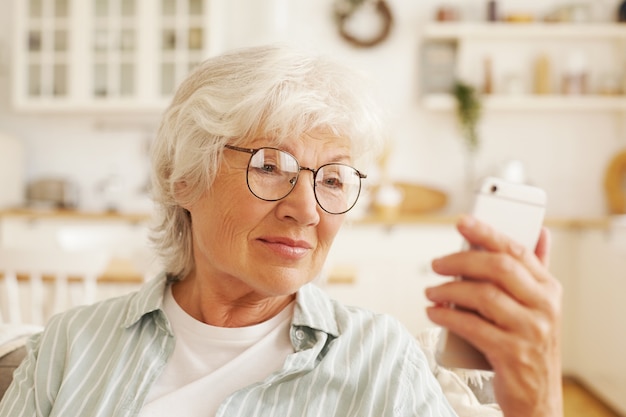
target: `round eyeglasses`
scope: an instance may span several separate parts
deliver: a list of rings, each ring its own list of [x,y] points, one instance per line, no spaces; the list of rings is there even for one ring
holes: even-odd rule
[[[331,214],[342,214],[347,212],[355,205],[361,191],[361,180],[367,176],[351,166],[339,163],[333,163],[325,164],[316,169],[300,166],[297,160],[292,154],[275,148],[265,147],[255,149],[243,148],[230,145],[224,145],[228,149],[250,154],[246,177],[248,187],[252,194],[261,200],[270,201],[277,201],[286,197],[294,188],[297,182],[301,171],[304,170],[312,172],[314,177],[313,186],[314,194],[317,202],[324,211]]]

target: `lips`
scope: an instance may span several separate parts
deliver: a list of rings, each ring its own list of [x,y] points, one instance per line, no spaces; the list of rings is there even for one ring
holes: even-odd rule
[[[313,249],[313,245],[305,240],[297,240],[285,237],[263,237],[258,240],[267,248],[278,255],[290,259],[299,259],[305,256]]]

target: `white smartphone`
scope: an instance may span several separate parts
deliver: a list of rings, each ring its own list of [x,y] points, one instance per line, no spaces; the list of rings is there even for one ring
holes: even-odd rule
[[[479,220],[490,225],[495,229],[528,248],[534,251],[539,238],[544,218],[546,199],[546,193],[540,188],[523,184],[508,182],[498,178],[488,177],[481,184],[475,197],[472,215]],[[454,333],[443,328],[436,353],[437,361],[444,367],[490,370],[492,368],[484,355],[471,344]],[[472,247],[473,251],[481,248]],[[465,248],[469,247],[465,241]],[[465,279],[460,276],[456,279]]]

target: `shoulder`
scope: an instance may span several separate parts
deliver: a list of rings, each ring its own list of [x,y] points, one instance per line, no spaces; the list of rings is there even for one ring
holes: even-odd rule
[[[307,299],[307,303],[302,303],[304,307],[314,311],[309,319],[311,323],[322,320],[318,315],[323,318],[322,325],[317,328],[344,340],[352,339],[372,349],[391,351],[402,350],[404,357],[408,356],[421,363],[425,363],[425,358],[416,339],[398,319],[390,315],[376,312],[362,307],[347,305],[331,298],[320,288],[314,285],[302,287],[307,292],[299,299]],[[315,299],[315,305],[311,306],[311,299]]]
[[[101,338],[112,338],[122,333],[150,313],[160,308],[162,304],[162,290],[166,284],[155,280],[145,284],[137,291],[117,297],[104,300],[94,304],[77,307],[56,315],[52,317],[44,329],[40,342],[43,345],[50,344],[57,345],[67,343],[75,344],[81,341],[89,342]]]

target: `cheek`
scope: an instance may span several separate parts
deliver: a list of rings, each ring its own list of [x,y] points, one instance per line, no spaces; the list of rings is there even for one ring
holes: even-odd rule
[[[340,229],[344,219],[343,216],[333,216],[325,221],[318,226],[318,238],[324,252],[324,254],[328,252],[336,236]],[[325,215],[329,216],[328,214]]]

